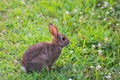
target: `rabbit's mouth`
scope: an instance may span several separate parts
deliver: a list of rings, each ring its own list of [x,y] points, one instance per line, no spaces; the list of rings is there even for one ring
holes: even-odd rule
[[[69,45],[69,41],[67,41],[66,44],[66,46]]]
[[[64,46],[62,47],[67,46],[69,45],[69,40],[67,41],[66,41]]]

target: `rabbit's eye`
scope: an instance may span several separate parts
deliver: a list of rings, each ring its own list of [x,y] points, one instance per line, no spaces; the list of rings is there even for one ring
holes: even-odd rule
[[[62,39],[64,42],[65,38],[65,37],[63,37]]]

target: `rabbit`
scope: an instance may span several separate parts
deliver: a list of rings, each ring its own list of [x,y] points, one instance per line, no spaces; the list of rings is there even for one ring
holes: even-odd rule
[[[36,71],[40,72],[43,68],[49,68],[47,69],[51,70],[51,67],[53,64],[58,58],[59,57],[63,47],[68,45],[69,44],[69,40],[65,35],[58,33],[58,30],[56,26],[55,26],[51,23],[50,22],[48,26],[49,28],[49,32],[51,33],[52,37],[52,41],[50,42],[45,42],[37,43],[29,47],[25,52],[22,57],[21,62],[21,69],[24,70],[24,71],[29,73],[30,72]]]

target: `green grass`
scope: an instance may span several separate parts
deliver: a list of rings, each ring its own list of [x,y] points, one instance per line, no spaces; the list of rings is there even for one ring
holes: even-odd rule
[[[120,1],[110,0],[55,0],[0,0],[0,80],[68,80],[72,79],[73,80],[105,80],[110,77],[111,80],[120,80],[120,5]],[[65,47],[62,52],[61,56],[59,58],[55,63],[51,72],[44,70],[40,73],[35,72],[30,74],[23,73],[20,69],[20,62],[22,55],[24,52],[29,46],[38,42],[43,42],[49,41],[51,40],[51,36],[49,33],[48,29],[48,25],[50,22],[57,26],[59,30],[59,32],[66,35],[70,39],[70,43],[69,46]],[[16,60],[19,62],[15,63],[15,61]],[[103,2],[107,2],[109,4],[107,4]],[[98,44],[102,45],[98,47]],[[98,68],[100,64],[101,68]],[[102,51],[102,53],[99,52]]]

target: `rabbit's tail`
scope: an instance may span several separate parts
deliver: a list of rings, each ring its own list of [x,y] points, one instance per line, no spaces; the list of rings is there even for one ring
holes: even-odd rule
[[[20,68],[22,71],[27,72],[26,68],[23,66],[20,67]]]

